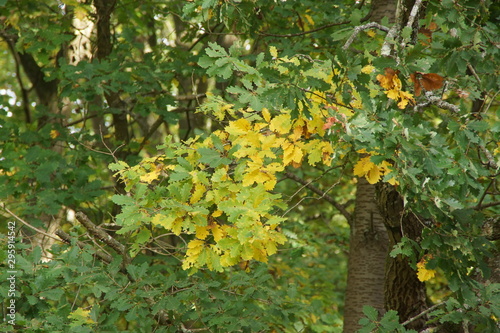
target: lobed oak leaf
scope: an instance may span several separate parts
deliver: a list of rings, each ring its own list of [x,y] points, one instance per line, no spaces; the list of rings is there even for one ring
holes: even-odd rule
[[[269,123],[271,119],[271,115],[268,109],[267,108],[263,108],[262,111],[262,115],[265,121]]]
[[[422,282],[429,280],[435,277],[436,271],[432,269],[427,269],[426,266],[427,262],[427,258],[425,257],[418,263],[417,264],[417,278]]]
[[[381,86],[387,90],[395,88],[394,87],[394,80],[396,76],[396,79],[399,72],[399,70],[394,70],[391,68],[385,68],[385,70],[384,75],[380,74],[376,77],[379,82]]]
[[[204,240],[208,235],[209,234],[208,227],[204,226],[197,226],[196,229],[196,237],[201,240]]]
[[[196,183],[198,184],[195,184],[193,192],[190,199],[190,203],[193,204],[198,202],[206,191],[206,187],[202,184],[200,183]]]
[[[425,74],[420,72],[415,72],[410,75],[410,80],[414,83],[414,88],[415,96],[420,96],[423,87],[426,91],[431,91],[440,89],[443,85],[444,79],[443,77],[437,74],[433,73],[429,73]]]
[[[365,177],[370,184],[375,184],[380,180],[381,176],[381,171],[379,167],[375,165],[373,165],[373,166],[368,172],[365,176]]]
[[[237,136],[243,135],[249,132],[251,128],[251,124],[248,120],[244,118],[241,118],[235,121],[231,121],[227,127],[225,129],[230,135]]]
[[[211,228],[212,234],[214,238],[215,241],[218,242],[223,238],[224,238],[226,234],[224,230],[219,224],[215,223],[211,226]]]
[[[155,171],[150,172],[140,176],[140,181],[149,184],[158,178],[160,174],[160,171],[155,170]]]
[[[289,133],[290,130],[292,126],[290,114],[283,114],[278,116],[277,116],[272,119],[269,126],[270,130],[275,132],[279,134],[284,134]]]
[[[366,175],[375,165],[370,159],[370,155],[362,158],[355,164],[353,172],[355,174],[353,175],[362,177]]]

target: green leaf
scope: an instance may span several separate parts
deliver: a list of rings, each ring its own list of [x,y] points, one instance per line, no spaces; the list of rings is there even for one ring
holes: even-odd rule
[[[227,158],[222,157],[219,151],[204,147],[201,147],[197,149],[198,152],[201,156],[199,162],[207,164],[211,167],[214,168],[218,167],[220,165],[226,164],[230,164],[231,160]]]
[[[214,57],[218,57],[229,56],[224,48],[218,44],[217,43],[209,42],[209,48],[206,49],[206,52],[208,56],[214,58]]]
[[[371,306],[365,305],[362,309],[363,312],[367,317],[369,319],[372,321],[377,321],[378,319],[378,312],[375,308]]]
[[[135,199],[129,196],[125,195],[113,195],[111,198],[114,203],[118,205],[125,206],[135,205],[136,204]]]

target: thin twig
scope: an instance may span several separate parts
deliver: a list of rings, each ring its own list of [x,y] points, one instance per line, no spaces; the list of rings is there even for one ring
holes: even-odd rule
[[[402,323],[403,326],[407,325],[412,322],[420,318],[428,313],[445,304],[444,300],[443,302],[436,304],[425,310],[416,316],[409,319]]]
[[[478,75],[473,66],[469,63],[467,63],[467,67],[475,78],[477,82],[479,85],[480,87],[481,83],[481,80]]]
[[[347,50],[361,31],[373,28],[376,28],[380,30],[385,32],[389,32],[390,30],[389,28],[375,22],[372,22],[367,24],[355,27],[353,33],[347,41],[342,48],[343,50]]]
[[[281,38],[294,37],[302,36],[304,35],[313,33],[322,30],[335,26],[343,25],[348,23],[349,25],[350,21],[342,21],[344,22],[339,22],[331,23],[324,25],[315,29],[304,31],[299,33],[281,34],[276,34],[268,33],[258,32],[258,35],[268,37],[283,37]]]
[[[100,250],[99,250],[95,252],[95,256],[96,256],[101,260],[108,264],[112,262],[113,260],[112,256]],[[71,245],[73,240],[72,241],[72,237],[63,231],[59,229],[55,233],[60,239],[66,243]],[[82,249],[84,248],[86,244],[85,243],[80,241],[75,242],[78,247]]]
[[[9,214],[24,225],[33,230],[45,236],[57,241],[59,241],[61,240],[53,236],[55,235],[48,234],[47,232],[46,232],[33,226],[11,211],[6,207],[4,203],[1,203],[1,207]]]

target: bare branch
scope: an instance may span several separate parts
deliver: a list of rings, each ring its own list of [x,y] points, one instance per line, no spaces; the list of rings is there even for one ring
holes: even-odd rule
[[[385,32],[389,32],[390,30],[389,28],[375,22],[372,22],[367,24],[355,27],[354,30],[353,34],[351,36],[347,41],[342,48],[343,50],[347,50],[361,31],[373,28],[376,28],[380,30]]]
[[[330,23],[312,30],[304,31],[299,33],[283,34],[275,34],[259,32],[258,34],[261,36],[272,37],[285,37],[283,38],[292,37],[302,36],[304,35],[313,33],[322,30],[326,29],[330,27],[342,25],[351,23],[349,22],[351,21],[343,21],[341,22]]]
[[[444,300],[443,302],[441,302],[432,306],[419,314],[418,315],[411,318],[402,323],[403,326],[407,325],[412,322],[418,319],[432,311],[441,306],[445,304]]]
[[[20,222],[24,225],[40,234],[44,235],[44,236],[48,237],[57,241],[61,241],[53,235],[49,234],[46,232],[33,226],[8,209],[5,205],[4,203],[1,203],[2,208],[10,215]]]
[[[112,256],[102,251],[99,250],[95,252],[95,256],[96,256],[101,260],[108,264],[112,262],[113,260]],[[72,243],[72,237],[63,231],[62,230],[58,230],[54,233],[60,238],[61,238],[65,243],[70,244]],[[80,241],[76,241],[76,244],[78,247],[83,249],[85,245],[85,243]]]
[[[85,214],[81,212],[76,212],[76,219],[88,230],[90,234],[94,236],[112,248],[118,253],[124,256],[124,262],[130,262],[130,258],[126,252],[126,247],[115,239],[105,231],[93,223]]]
[[[444,101],[439,97],[426,94],[427,100],[426,102],[418,104],[417,104],[414,109],[417,113],[419,109],[427,106],[431,104],[433,104],[443,109],[445,109],[451,111],[455,113],[460,113],[460,108],[457,106]]]
[[[496,163],[494,158],[490,151],[485,147],[485,146],[481,145],[479,147],[486,157],[488,161],[487,163],[483,163],[487,166],[485,167],[490,167],[494,169],[498,169],[499,167]]]

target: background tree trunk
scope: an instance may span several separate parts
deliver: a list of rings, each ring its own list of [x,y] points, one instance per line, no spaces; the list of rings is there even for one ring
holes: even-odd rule
[[[384,310],[384,293],[385,275],[384,271],[388,250],[388,238],[383,220],[378,208],[375,193],[375,186],[368,183],[366,179],[360,177],[356,186],[355,215],[350,231],[350,249],[348,259],[348,273],[344,312],[344,333],[354,332],[361,327],[358,324],[359,319],[363,317],[362,309],[365,304],[375,307],[382,314]],[[397,0],[384,1],[380,0],[372,0],[368,20],[372,22],[379,22],[385,17],[389,18],[389,22],[394,22]]]
[[[363,317],[362,309],[364,305],[374,306],[382,314],[384,310],[384,270],[389,242],[383,221],[375,199],[375,186],[368,183],[365,178],[359,178],[356,190],[355,214],[350,233],[350,247],[348,259],[348,274],[344,313],[344,333],[354,332],[361,327],[358,324],[359,319]]]

